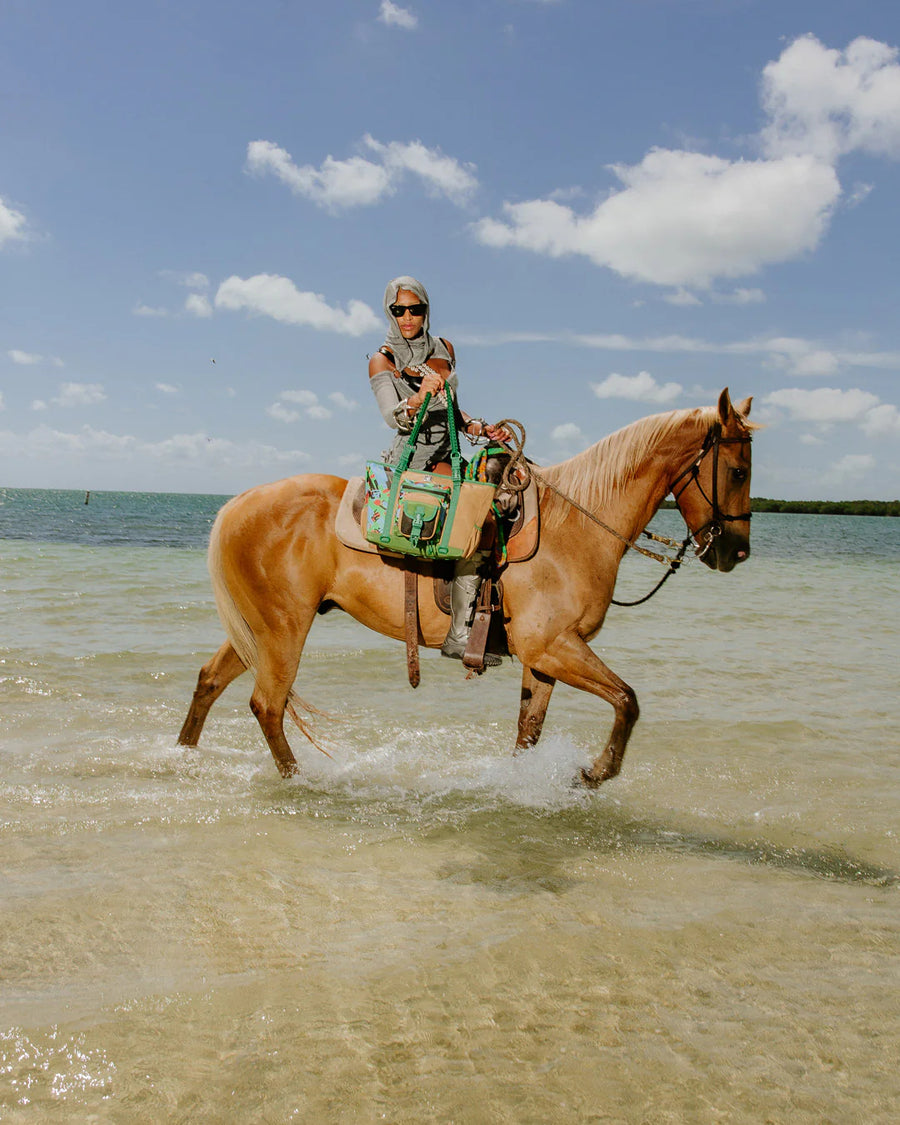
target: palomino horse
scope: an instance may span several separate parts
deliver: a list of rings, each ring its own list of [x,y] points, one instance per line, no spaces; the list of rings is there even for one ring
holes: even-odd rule
[[[623,555],[671,491],[706,566],[726,572],[749,556],[750,398],[734,408],[726,388],[714,408],[672,411],[635,422],[567,461],[541,471],[541,540],[533,558],[508,566],[503,575],[503,609],[510,651],[524,666],[516,750],[537,744],[555,682],[560,681],[598,696],[613,706],[615,718],[606,746],[581,779],[593,788],[619,773],[629,736],[639,714],[635,692],[606,666],[588,645],[602,627]],[[299,771],[282,726],[286,709],[305,731],[294,705],[293,686],[307,634],[316,614],[336,605],[373,630],[402,641],[404,634],[404,569],[401,561],[346,548],[334,535],[335,516],[347,481],[311,473],[256,487],[227,502],[210,532],[209,565],[216,601],[228,639],[203,668],[178,742],[195,747],[210,707],[227,685],[248,668],[256,678],[250,704],[283,777]],[[419,625],[425,646],[440,647],[448,621],[435,605],[430,578],[420,579]]]

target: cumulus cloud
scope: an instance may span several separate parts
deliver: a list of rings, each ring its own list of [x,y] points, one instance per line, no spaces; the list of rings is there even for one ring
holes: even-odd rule
[[[216,308],[247,312],[269,316],[285,324],[309,326],[320,330],[355,336],[359,336],[376,328],[379,322],[371,308],[363,302],[355,299],[349,302],[346,311],[329,305],[321,295],[299,290],[290,279],[276,275],[260,274],[245,279],[234,275],[221,283],[215,297]]]
[[[17,210],[0,198],[0,247],[3,247],[6,243],[25,240],[27,236],[27,222],[24,214]]]
[[[340,409],[348,411],[352,411],[358,408],[359,404],[356,400],[352,400],[342,392],[338,391],[329,394],[328,398],[334,405]]]
[[[363,139],[368,148],[382,158],[383,164],[396,181],[405,171],[417,175],[434,194],[441,195],[460,205],[464,204],[479,185],[472,171],[472,165],[463,165],[454,158],[445,155],[437,149],[430,149],[418,141],[406,143],[394,142],[383,144],[367,134]]]
[[[320,403],[317,393],[308,390],[300,389],[283,391],[278,396],[276,402],[269,406],[266,411],[268,415],[279,421],[290,423],[297,421],[303,416],[316,420],[326,420],[332,417],[332,411]],[[292,409],[284,403],[293,403],[301,409]]]
[[[580,443],[584,441],[584,437],[583,433],[577,424],[569,422],[561,424],[553,428],[551,435],[552,440],[564,444]]]
[[[430,191],[460,205],[466,201],[478,185],[470,165],[465,165],[435,149],[429,149],[419,141],[382,143],[367,134],[363,142],[368,150],[378,158],[378,162],[357,155],[340,161],[328,155],[318,168],[311,165],[297,166],[288,152],[272,142],[264,140],[252,141],[247,147],[246,170],[256,174],[273,174],[294,192],[331,211],[375,204],[395,193],[407,174],[418,177]]]
[[[58,395],[51,400],[55,405],[67,408],[86,406],[98,403],[106,399],[106,395],[102,384],[96,383],[91,384],[71,382],[64,382],[60,386]]]
[[[629,376],[613,373],[602,382],[590,384],[594,393],[599,399],[619,398],[635,401],[659,404],[669,404],[683,392],[683,387],[675,382],[660,384],[647,371],[641,371],[637,375]]]
[[[579,254],[630,279],[664,285],[707,287],[717,278],[737,277],[757,272],[765,265],[793,258],[817,246],[841,191],[834,169],[809,156],[792,156],[781,159],[733,162],[699,153],[654,149],[637,165],[612,167],[624,188],[608,196],[589,215],[578,215],[571,208],[548,199],[503,204],[506,220],[484,219],[474,225],[477,239],[490,247],[516,246],[556,257]]]
[[[201,291],[208,289],[210,284],[207,275],[199,271],[180,271],[167,269],[159,271],[159,276],[189,289]]]
[[[299,411],[289,409],[281,402],[277,401],[266,408],[266,412],[269,416],[279,421],[286,423],[291,423],[297,421],[301,416]]]
[[[202,318],[212,317],[213,313],[213,307],[208,297],[204,294],[192,292],[187,297],[185,301],[185,310],[195,316]]]
[[[867,411],[861,421],[861,427],[866,434],[871,437],[895,437],[900,438],[900,410],[893,404],[882,403]]]
[[[863,477],[875,467],[875,458],[868,454],[848,454],[832,465],[832,475],[844,479],[853,479]]]
[[[857,38],[842,52],[825,48],[814,36],[805,36],[791,43],[779,58],[764,68],[761,99],[768,121],[757,139],[763,158],[735,161],[693,151],[654,148],[638,164],[610,166],[620,184],[586,214],[564,204],[558,190],[541,199],[504,203],[502,218],[484,218],[473,227],[477,240],[491,247],[517,247],[550,256],[580,255],[627,278],[675,288],[674,303],[692,304],[684,287],[709,288],[716,279],[749,276],[772,264],[791,260],[817,249],[843,192],[834,166],[840,157],[855,150],[890,158],[900,158],[900,68],[897,49],[868,38]],[[868,185],[856,185],[848,202],[853,206],[866,197]],[[759,290],[745,290],[749,300],[756,300]]]
[[[267,473],[275,466],[290,466],[311,460],[309,454],[300,450],[281,450],[266,444],[254,442],[237,443],[201,432],[174,435],[156,442],[144,440],[128,434],[116,434],[86,425],[77,431],[68,432],[42,425],[25,434],[0,433],[5,454],[44,463],[80,462],[85,458],[124,462],[150,460],[165,468],[184,466],[215,468],[221,472],[260,468]]]
[[[382,0],[377,19],[389,26],[393,26],[406,30],[414,30],[418,25],[418,17],[411,11],[393,3],[389,0]]]
[[[742,305],[765,303],[766,299],[765,293],[760,288],[738,288],[729,293],[714,293],[710,295],[714,303]]]
[[[844,51],[826,48],[814,35],[805,35],[789,45],[777,60],[768,64],[763,71],[762,100],[770,121],[761,134],[764,151],[775,157],[801,153],[813,155],[824,162],[833,163],[842,155],[856,150],[893,158],[900,157],[900,69],[897,49],[863,36],[852,41]]]
[[[3,393],[4,392],[0,391],[0,411],[4,410],[5,408]]]
[[[25,366],[37,365],[43,362],[43,356],[35,353],[30,353],[17,349],[10,349],[7,353],[9,357],[15,364]]]
[[[796,388],[786,388],[772,392],[763,398],[762,403],[786,410],[793,419],[806,422],[812,422],[826,425],[841,422],[859,421],[874,407],[879,404],[878,396],[858,388],[844,390],[839,388],[824,387],[811,390]]]
[[[841,422],[859,421],[874,407],[880,403],[876,395],[858,388],[844,390],[839,388],[824,387],[811,390],[796,388],[787,388],[771,392],[762,399],[764,404],[784,409],[795,420],[825,424]]]
[[[393,191],[390,175],[385,168],[362,157],[352,157],[345,160],[336,160],[329,154],[320,167],[295,165],[289,153],[272,142],[261,140],[249,143],[247,153],[247,170],[257,174],[272,173],[296,194],[306,197],[321,206],[334,210],[374,204]]]
[[[155,385],[155,389],[161,393],[167,395],[175,395],[179,393],[178,387],[167,383],[157,382]]]
[[[168,316],[168,312],[165,308],[149,306],[141,302],[137,302],[133,308],[134,315],[145,317],[164,317]]]

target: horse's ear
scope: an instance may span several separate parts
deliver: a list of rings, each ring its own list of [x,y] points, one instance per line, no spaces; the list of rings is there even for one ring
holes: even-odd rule
[[[741,414],[744,418],[748,417],[751,409],[752,401],[752,396],[749,396],[735,407],[738,413]]]
[[[729,390],[726,386],[721,393],[718,402],[718,411],[720,420],[723,427],[727,425],[730,417],[733,416],[733,407],[730,398]]]

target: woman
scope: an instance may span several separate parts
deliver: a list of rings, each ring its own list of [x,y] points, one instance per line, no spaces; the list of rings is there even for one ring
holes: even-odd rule
[[[382,454],[384,462],[396,465],[427,394],[432,395],[415,446],[409,468],[416,471],[450,472],[451,441],[448,426],[445,386],[450,388],[455,400],[458,382],[455,370],[455,353],[449,341],[430,336],[430,302],[426,289],[414,277],[402,276],[389,281],[385,291],[384,310],[389,328],[384,344],[369,362],[369,382],[385,422],[398,432],[390,448]],[[443,655],[461,659],[465,652],[473,611],[481,580],[478,570],[484,556],[477,554],[456,564],[451,595],[451,625],[441,650]],[[456,428],[474,441],[484,438],[500,441],[509,441],[509,432],[463,413],[456,407]],[[501,664],[500,657],[485,653],[485,665]]]

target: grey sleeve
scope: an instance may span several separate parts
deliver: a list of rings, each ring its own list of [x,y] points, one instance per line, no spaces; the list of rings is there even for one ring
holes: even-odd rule
[[[413,424],[402,417],[397,417],[403,413],[398,409],[406,399],[398,399],[395,383],[389,372],[381,371],[370,377],[370,385],[383,419],[390,428],[404,432],[411,430]]]

